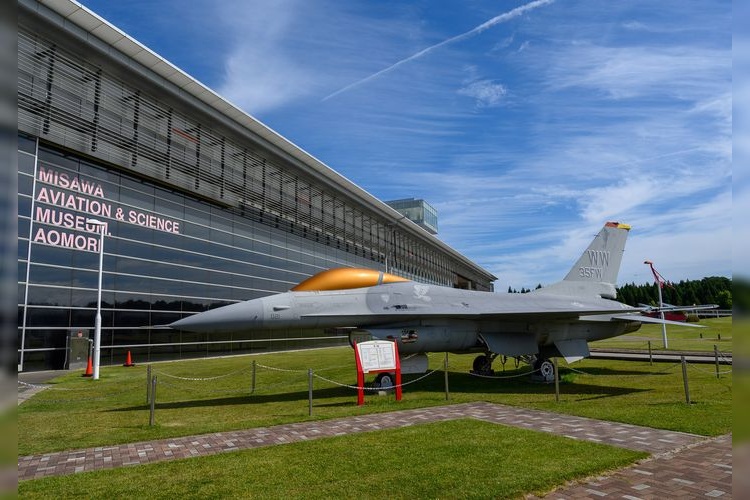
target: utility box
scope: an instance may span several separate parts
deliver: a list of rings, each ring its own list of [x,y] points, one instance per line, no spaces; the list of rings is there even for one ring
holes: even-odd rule
[[[79,328],[70,329],[70,334],[68,338],[68,353],[66,369],[73,370],[86,369],[91,347],[90,333],[89,329]]]

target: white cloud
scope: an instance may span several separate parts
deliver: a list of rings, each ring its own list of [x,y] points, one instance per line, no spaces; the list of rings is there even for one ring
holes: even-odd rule
[[[364,9],[361,5],[318,0],[314,1],[284,0],[269,3],[262,0],[231,0],[220,4],[224,15],[224,25],[232,34],[233,41],[226,56],[224,81],[218,91],[252,114],[269,114],[293,103],[298,106],[336,86],[343,80],[350,80],[386,60],[391,60],[403,51],[403,46],[415,32],[409,17],[394,9],[390,12],[391,16],[378,19],[356,9]]]
[[[308,72],[296,54],[288,49],[283,42],[297,22],[301,6],[297,0],[283,0],[269,3],[257,1],[222,3],[226,28],[233,33],[233,44],[225,61],[224,83],[219,87],[219,93],[226,96],[252,114],[257,114],[277,107],[308,93],[313,75]]]
[[[368,82],[394,70],[403,65],[423,57],[437,49],[462,41],[475,36],[499,24],[507,22],[539,7],[550,4],[555,0],[534,0],[496,16],[481,24],[463,33],[446,39],[438,43],[434,44],[392,64],[385,68],[343,87],[328,95],[322,100],[327,100]]]
[[[623,27],[628,30],[639,31],[647,31],[648,29],[647,25],[639,21],[629,21],[622,24]]]
[[[458,94],[474,98],[477,106],[481,108],[486,107],[493,107],[501,104],[508,91],[506,87],[500,83],[497,83],[492,80],[478,80],[470,83],[458,90]]]
[[[261,14],[259,35],[237,15],[238,40],[228,64],[226,95],[247,104],[248,111],[268,113],[290,128],[308,120],[299,144],[383,200],[409,196],[424,197],[440,210],[440,238],[500,277],[497,289],[550,283],[560,279],[606,220],[619,220],[634,225],[620,281],[649,281],[642,259],[651,257],[665,274],[676,279],[726,273],[728,187],[731,164],[731,58],[726,50],[688,41],[651,47],[646,37],[664,27],[656,21],[625,26],[629,36],[637,30],[639,38],[617,46],[598,45],[603,38],[578,39],[581,31],[575,22],[554,24],[567,36],[547,37],[544,31],[552,21],[543,18],[537,33],[528,33],[525,22],[511,30],[494,30],[465,44],[446,45],[485,26],[433,45],[424,42],[442,38],[418,22],[419,12],[399,13],[375,19],[339,7],[290,0]],[[346,94],[321,104],[317,97],[338,88],[330,97]],[[515,51],[502,50],[530,38]],[[326,154],[316,152],[317,138]],[[439,47],[430,57],[421,57]]]
[[[617,99],[633,98],[646,95],[653,97],[661,95],[686,100],[694,99],[696,95],[704,96],[712,90],[723,90],[716,85],[723,84],[731,73],[731,59],[727,58],[725,50],[685,46],[666,47],[649,47],[644,45],[623,47],[610,47],[587,44],[572,44],[560,53],[549,69],[549,84],[556,89],[575,87],[591,89]]]
[[[312,76],[301,67],[282,57],[275,58],[266,56],[271,52],[261,53],[255,48],[244,46],[236,49],[228,59],[226,63],[226,81],[219,93],[228,96],[252,114],[260,114],[268,110],[276,108],[296,99],[309,94],[313,89],[299,83],[311,80]]]

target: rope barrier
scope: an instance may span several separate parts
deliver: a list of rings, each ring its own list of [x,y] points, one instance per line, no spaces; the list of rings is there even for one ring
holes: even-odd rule
[[[42,404],[51,403],[57,404],[64,403],[76,403],[97,401],[101,401],[109,398],[110,396],[109,395],[100,397],[69,399],[49,399],[35,398],[33,402]]]
[[[279,368],[263,365],[259,363],[255,363],[257,367],[266,369],[272,371],[282,372],[293,373],[307,373],[307,369],[301,370]]]
[[[203,391],[212,394],[242,394],[247,395],[248,393],[246,389],[240,390],[236,389],[226,390],[208,390],[205,388],[198,388],[200,389],[193,388],[183,387],[168,383],[161,380],[159,382],[159,386],[165,386],[174,388],[180,390],[185,390],[193,392]]]
[[[22,386],[31,388],[36,389],[48,389],[52,390],[71,391],[75,389],[65,388],[58,388],[51,385],[39,385],[23,382],[19,380],[18,384]]]
[[[731,364],[732,363],[732,359],[731,354],[733,353],[723,353],[725,352],[718,351],[719,358],[724,361],[726,361],[730,363]],[[728,354],[731,357],[727,357]]]
[[[348,365],[340,365],[334,366],[315,369],[313,370],[318,371],[326,371],[339,370],[345,368],[352,368],[354,367],[350,364],[346,364]]]
[[[537,370],[527,371],[520,374],[504,376],[484,375],[472,372],[469,372],[470,375],[477,378],[492,379],[511,379],[523,377],[536,373],[541,371],[541,369],[535,369]]]
[[[404,387],[413,384],[422,380],[430,376],[439,370],[435,369],[416,379],[399,385],[395,384],[386,388],[378,387],[361,387],[354,385],[354,386],[337,382],[332,380],[313,373],[313,376],[337,386],[351,389],[356,390],[377,391],[386,390],[390,390],[394,389],[398,387]]]
[[[207,387],[193,387],[171,384],[160,379],[160,385],[168,387],[178,391],[201,392],[209,394],[225,394],[248,395],[261,391],[266,393],[281,387],[288,387],[299,382],[298,380],[281,382],[273,384],[263,385],[256,388],[253,375],[252,390],[248,391],[244,386],[227,390]],[[246,373],[258,368],[280,373],[299,374],[310,374],[310,369],[292,369],[275,367],[254,362],[254,366],[248,366],[225,374],[209,377],[184,377],[159,371],[153,374],[172,379],[187,382],[211,382]],[[438,371],[444,371],[443,367],[429,371],[413,380],[385,388],[381,387],[360,387],[339,382],[326,377],[313,371],[312,376],[332,385],[349,389],[370,391],[393,390],[399,387],[405,387],[421,381],[433,375]],[[139,390],[134,388],[98,396],[70,399],[47,399],[41,398],[36,401],[43,403],[81,403],[104,400],[122,394]],[[81,391],[90,391],[92,387],[68,388],[45,384],[32,384],[18,380],[19,386],[28,388],[70,392]],[[521,378],[541,372],[541,368],[512,375],[486,375],[470,372],[471,377],[502,380]],[[614,374],[618,376],[631,378],[662,374],[673,370],[681,364],[675,363],[655,372],[651,371],[643,374],[628,375]],[[564,367],[571,372],[592,377],[610,375],[591,373],[568,366]],[[318,371],[329,371],[350,368],[350,364],[320,368]],[[690,364],[691,369],[708,374],[717,374],[714,370],[709,371]],[[731,352],[728,359],[724,353],[717,351],[718,357],[731,363]],[[718,372],[719,375],[732,373],[731,367],[729,370]],[[403,359],[407,360],[418,355],[413,354]],[[428,358],[436,353],[428,353]],[[516,360],[517,368],[520,363]]]
[[[34,398],[34,402],[46,404],[47,403],[76,403],[94,401],[100,401],[116,396],[132,392],[134,392],[139,389],[134,388],[111,393],[100,396],[86,398],[64,399],[47,399],[42,397],[40,398]],[[31,384],[26,384],[19,381],[22,385],[33,385]],[[66,389],[60,388],[61,391]]]
[[[347,364],[345,365],[339,365],[330,367],[316,368],[312,368],[316,372],[320,372],[329,371],[346,368],[350,368],[354,369],[356,367],[351,364]],[[416,354],[411,354],[405,357],[401,358],[402,363],[416,356],[420,356],[420,353],[414,353]],[[423,353],[429,358],[434,357],[437,353]],[[276,368],[274,370],[280,371],[284,371],[284,369]],[[275,368],[268,367],[266,368],[273,369]],[[307,370],[299,370],[305,372]],[[257,366],[261,366],[259,363]]]
[[[249,371],[252,368],[243,368],[226,374],[210,377],[201,378],[197,377],[182,377],[158,371],[153,371],[154,374],[158,375],[162,375],[170,378],[189,381],[211,381],[229,377],[235,375]]]
[[[665,373],[681,365],[679,362],[674,364],[668,365],[665,369],[654,372],[653,371],[646,373],[636,375],[636,374],[627,375],[617,374],[612,374],[622,378],[628,377],[632,378],[648,376],[656,375]],[[613,376],[611,375],[599,374],[595,374],[582,371],[574,368],[569,365],[568,364],[565,368],[573,372],[583,375],[595,377],[600,376]]]
[[[90,391],[93,387],[70,388],[56,387],[53,385],[44,385],[32,384],[24,382],[19,380],[18,383],[19,385],[32,388],[52,390],[71,392],[78,391]],[[120,394],[125,392],[129,392],[131,390],[126,390],[117,392],[110,394]]]
[[[729,374],[734,372],[731,369],[726,371],[718,371],[718,372],[714,370],[706,370],[699,368],[695,364],[689,363],[687,363],[688,367],[694,370],[699,372],[713,375],[720,374]]]

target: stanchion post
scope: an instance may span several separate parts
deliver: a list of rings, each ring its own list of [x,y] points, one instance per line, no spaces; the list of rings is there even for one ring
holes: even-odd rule
[[[150,404],[150,396],[151,386],[152,368],[150,364],[147,366],[146,387],[146,405]]]
[[[309,406],[309,416],[312,416],[313,412],[313,370],[308,368],[308,384]]]
[[[684,384],[685,398],[688,405],[691,403],[690,397],[688,380],[687,371],[687,364],[684,356],[681,356],[682,371]]]
[[[555,396],[556,402],[559,402],[559,381],[558,362],[558,358],[556,357],[554,358],[553,359],[554,373],[555,385]]]
[[[717,379],[720,378],[719,361],[718,346],[714,345],[715,368],[716,374]]]
[[[653,365],[652,350],[651,340],[648,341],[648,346],[649,362],[651,366]]]
[[[251,394],[254,394],[256,387],[256,362],[254,359],[252,362],[252,373],[251,390]]]
[[[449,389],[448,365],[448,354],[446,351],[444,361],[444,370],[445,392],[445,397],[446,401],[450,400]]]
[[[150,413],[149,420],[149,426],[154,426],[155,420],[155,405],[156,397],[157,377],[155,376],[152,378],[151,389]]]

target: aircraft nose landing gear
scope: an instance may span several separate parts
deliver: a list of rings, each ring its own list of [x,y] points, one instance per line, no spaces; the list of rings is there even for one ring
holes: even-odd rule
[[[383,390],[394,390],[395,386],[395,377],[393,374],[384,372],[378,374],[375,380],[375,386]]]

